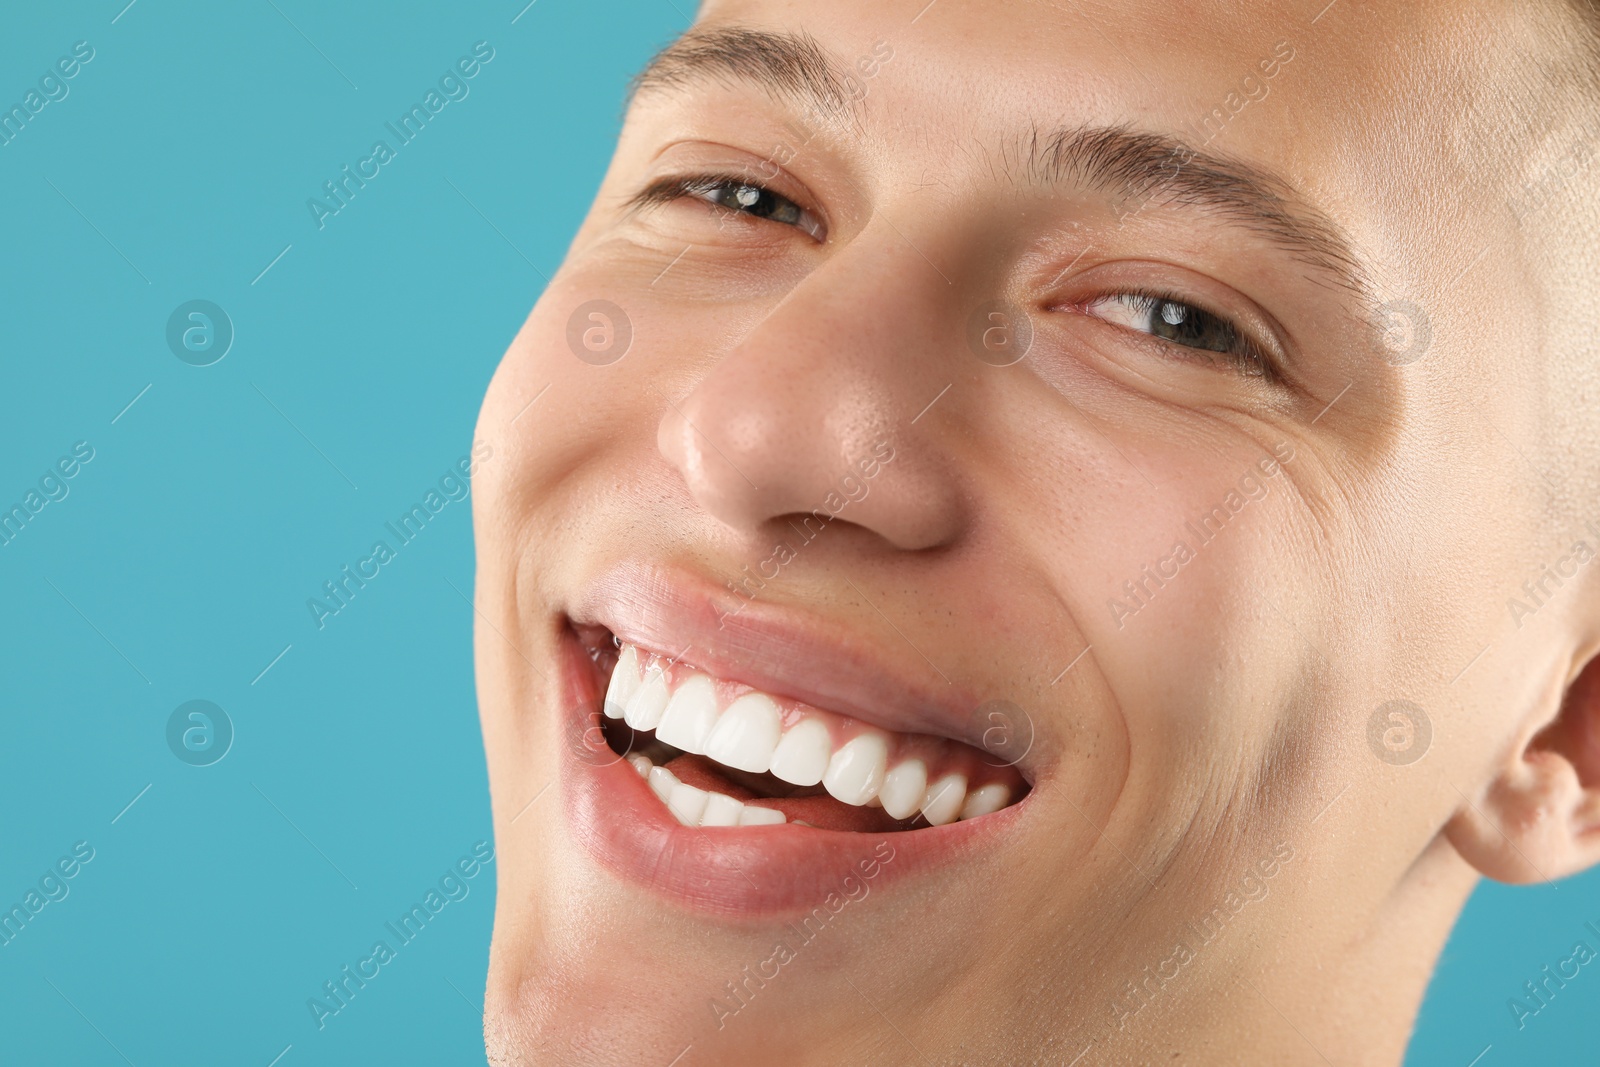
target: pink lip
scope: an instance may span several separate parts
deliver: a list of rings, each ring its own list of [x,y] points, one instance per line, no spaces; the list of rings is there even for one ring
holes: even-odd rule
[[[575,635],[563,636],[560,656],[573,710],[565,727],[574,743],[563,745],[563,805],[573,837],[596,861],[620,877],[695,912],[723,918],[767,920],[799,916],[825,904],[831,894],[842,899],[880,890],[918,872],[946,868],[968,855],[996,847],[1018,822],[1029,798],[981,819],[894,833],[847,833],[791,825],[733,828],[687,828],[676,822],[627,760],[605,753],[597,760],[592,740],[599,722],[599,692],[593,663]]]
[[[886,651],[846,632],[837,624],[793,607],[747,601],[687,573],[644,563],[625,563],[593,582],[570,611],[573,622],[602,625],[623,641],[683,659],[687,663],[715,675],[895,731],[941,736],[981,747],[984,725],[972,715],[982,701],[949,681],[908,642],[896,636],[898,647]]]

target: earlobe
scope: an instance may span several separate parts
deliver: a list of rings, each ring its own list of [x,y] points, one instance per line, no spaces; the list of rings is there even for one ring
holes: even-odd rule
[[[1600,658],[1591,659],[1566,692],[1558,719],[1528,740],[1478,797],[1467,797],[1445,828],[1446,836],[1462,857],[1485,876],[1502,882],[1521,884],[1559,879],[1600,863]]]

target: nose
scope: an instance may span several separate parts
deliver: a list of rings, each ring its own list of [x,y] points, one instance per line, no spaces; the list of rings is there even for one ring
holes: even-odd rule
[[[939,421],[919,415],[953,374],[938,380],[939,313],[949,303],[948,284],[904,244],[881,239],[869,227],[807,275],[683,399],[671,402],[658,427],[658,448],[680,473],[697,503],[720,522],[749,535],[778,520],[821,512],[871,531],[897,549],[916,550],[948,544],[958,536],[962,523],[961,497],[950,464],[931,428]]]

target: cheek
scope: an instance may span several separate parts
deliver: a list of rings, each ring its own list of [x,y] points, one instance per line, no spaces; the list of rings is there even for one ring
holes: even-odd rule
[[[1280,636],[1262,599],[1278,600],[1277,583],[1291,581],[1291,562],[1277,557],[1277,535],[1295,521],[1286,494],[1269,494],[1253,500],[1238,489],[1240,474],[1251,469],[1255,454],[1237,450],[1194,457],[1176,449],[1166,453],[1146,453],[1157,484],[1095,519],[1085,538],[1101,548],[1100,564],[1093,573],[1097,625],[1107,655],[1147,665],[1142,672],[1153,707],[1192,706],[1205,694],[1204,680],[1214,676],[1216,663],[1229,663],[1228,679],[1248,678],[1257,667],[1236,671],[1239,654],[1249,651],[1258,666]]]
[[[1046,485],[1018,485],[1006,508],[1030,518],[1018,528],[1032,532],[1029,555],[1081,633],[1057,651],[1059,670],[1083,647],[1091,647],[1090,670],[1106,688],[1105,703],[1136,740],[1128,754],[1136,779],[1153,770],[1164,772],[1208,762],[1221,771],[1254,763],[1304,661],[1315,654],[1268,604],[1292,613],[1302,561],[1291,557],[1284,534],[1299,522],[1292,496],[1280,486],[1254,501],[1237,489],[1261,451],[1255,445],[1194,441],[1118,443],[1127,458],[1117,455],[1104,437],[1078,430],[1057,432],[1051,466],[1059,474]],[[1146,798],[1152,806],[1191,807],[1202,799],[1169,791]],[[1089,684],[1076,676],[1082,664],[1053,688],[1056,699],[1067,684]],[[1073,699],[1074,716],[1094,704]]]
[[[487,391],[479,416],[477,437],[494,445],[497,460],[482,467],[474,477],[473,490],[482,510],[509,509],[518,513],[546,498],[562,478],[608,447],[617,446],[619,425],[637,430],[646,420],[639,385],[640,345],[633,319],[615,297],[593,296],[593,288],[564,284],[560,277],[548,288],[505,353]]]
[[[657,446],[657,431],[673,400],[680,401],[762,316],[764,301],[735,299],[721,284],[707,287],[706,265],[690,254],[674,262],[677,251],[646,248],[627,240],[598,238],[587,253],[581,252],[551,282],[505,354],[489,388],[480,413],[478,433],[508,459],[487,465],[485,482],[474,481],[474,496],[506,492],[500,507],[554,506],[562,486],[602,468],[625,472],[630,480],[657,493],[677,483]],[[592,493],[567,500],[568,507],[584,507]]]

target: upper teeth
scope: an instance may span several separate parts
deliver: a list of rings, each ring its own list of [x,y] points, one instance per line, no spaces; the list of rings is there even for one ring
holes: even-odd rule
[[[1005,783],[991,783],[968,792],[967,774],[953,770],[930,781],[927,762],[913,755],[890,762],[896,736],[816,709],[793,709],[787,729],[778,702],[761,692],[745,691],[720,708],[716,680],[703,673],[676,665],[671,683],[661,660],[626,644],[621,651],[605,697],[605,714],[640,731],[653,730],[659,742],[750,773],[767,772],[798,787],[821,784],[832,797],[859,807],[876,801],[894,819],[907,819],[919,812],[933,826],[993,812],[1009,804],[1012,790]],[[666,768],[641,766],[642,756],[633,759],[677,820],[687,825],[750,825],[729,805],[740,802],[681,783]],[[766,812],[751,819],[778,822],[783,815],[775,809],[743,806],[743,813]]]

